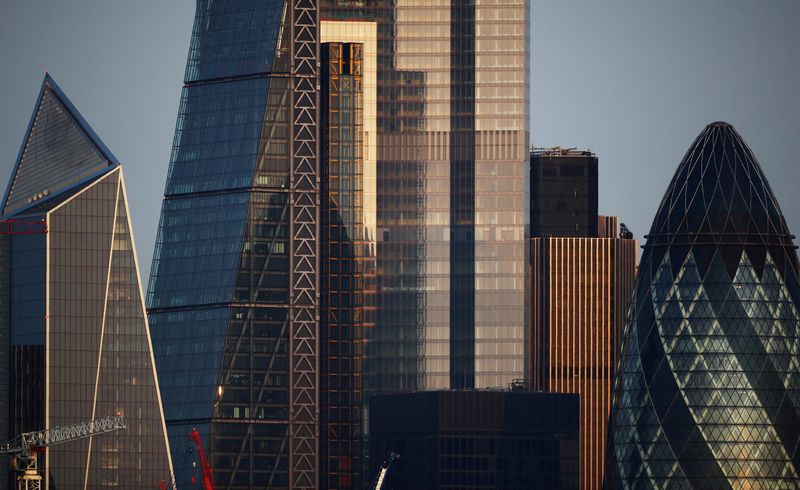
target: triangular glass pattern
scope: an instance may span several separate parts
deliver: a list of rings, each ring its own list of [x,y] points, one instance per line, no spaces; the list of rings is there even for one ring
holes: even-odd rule
[[[8,214],[56,195],[60,192],[115,164],[114,160],[64,95],[48,75],[45,79],[32,121],[19,156],[3,207],[3,214]]]
[[[625,330],[612,405],[606,488],[768,488],[800,486],[800,378],[800,316],[797,303],[797,258],[792,236],[759,165],[737,132],[727,123],[713,123],[703,131],[686,154],[670,184],[648,236],[634,295],[639,301],[632,305]],[[663,437],[665,448],[654,450],[657,439]],[[662,430],[656,437],[652,427]]]

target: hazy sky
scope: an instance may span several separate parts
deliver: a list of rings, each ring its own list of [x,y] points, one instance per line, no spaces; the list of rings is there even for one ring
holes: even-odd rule
[[[600,213],[619,215],[638,237],[646,233],[668,182],[687,148],[706,123],[718,120],[729,121],[739,130],[759,158],[793,232],[800,233],[800,171],[795,144],[800,138],[800,0],[675,0],[652,2],[637,0],[531,0],[532,55],[532,143],[540,147],[557,145],[592,149],[600,158]],[[123,163],[143,279],[147,280],[163,194],[194,11],[194,0],[0,0],[0,187],[5,188],[35,102],[44,70],[48,70],[101,138]]]

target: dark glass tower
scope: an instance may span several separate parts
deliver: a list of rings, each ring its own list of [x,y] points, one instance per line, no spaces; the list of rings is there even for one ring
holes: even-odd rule
[[[607,488],[675,488],[698,489],[754,488],[800,488],[800,289],[798,260],[787,224],[758,162],[735,129],[726,123],[713,123],[704,130],[689,149],[666,192],[648,235],[628,316],[614,390],[606,476]]]
[[[185,460],[188,432],[195,426],[200,432],[219,487],[234,489],[259,488],[314,488],[317,484],[318,379],[317,300],[318,199],[317,86],[318,27],[315,0],[216,1],[198,0],[147,298],[159,374],[179,485],[187,485],[192,467]]]
[[[44,489],[118,488],[125,489],[156,488],[161,481],[170,479],[172,468],[133,239],[121,165],[83,119],[50,76],[45,76],[34,113],[3,201],[0,223],[0,338],[9,343],[2,348],[2,437],[84,422],[119,413],[127,419],[127,430],[50,447],[39,458]]]
[[[531,230],[531,237],[598,237],[598,157],[589,151],[581,151],[557,148],[535,149],[530,153],[531,177],[530,208]]]

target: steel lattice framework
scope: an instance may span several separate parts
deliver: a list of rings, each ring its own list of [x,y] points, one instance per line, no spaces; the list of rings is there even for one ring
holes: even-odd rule
[[[32,432],[24,433],[0,446],[0,452],[5,454],[23,452],[38,447],[47,447],[107,433],[126,428],[126,420],[120,416],[109,416],[88,422]]]
[[[291,283],[293,287],[290,313],[293,320],[290,342],[291,355],[290,398],[293,410],[290,416],[290,482],[293,488],[316,488],[318,477],[318,336],[318,238],[319,234],[318,149],[317,131],[318,111],[318,39],[319,33],[317,3],[313,0],[292,0],[293,38],[292,43],[293,57],[292,125],[293,141],[293,159],[291,185],[293,202],[291,223],[292,251]]]

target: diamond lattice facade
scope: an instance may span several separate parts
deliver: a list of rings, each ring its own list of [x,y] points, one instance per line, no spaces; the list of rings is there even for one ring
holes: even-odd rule
[[[8,391],[1,396],[10,403],[9,420],[10,438],[25,432],[89,421],[118,413],[127,419],[127,430],[49,447],[39,461],[45,489],[119,488],[124,489],[156,488],[161,481],[170,479],[172,468],[153,355],[141,288],[121,166],[50,77],[46,77],[3,204],[0,243],[0,292],[3,306],[0,321],[3,339],[9,339],[9,350],[3,356],[9,362]]]
[[[758,162],[738,133],[727,123],[712,123],[700,134],[683,159],[663,199],[647,240],[627,321],[613,397],[606,482],[608,488],[767,489],[800,487],[800,298],[798,259],[786,222]]]

